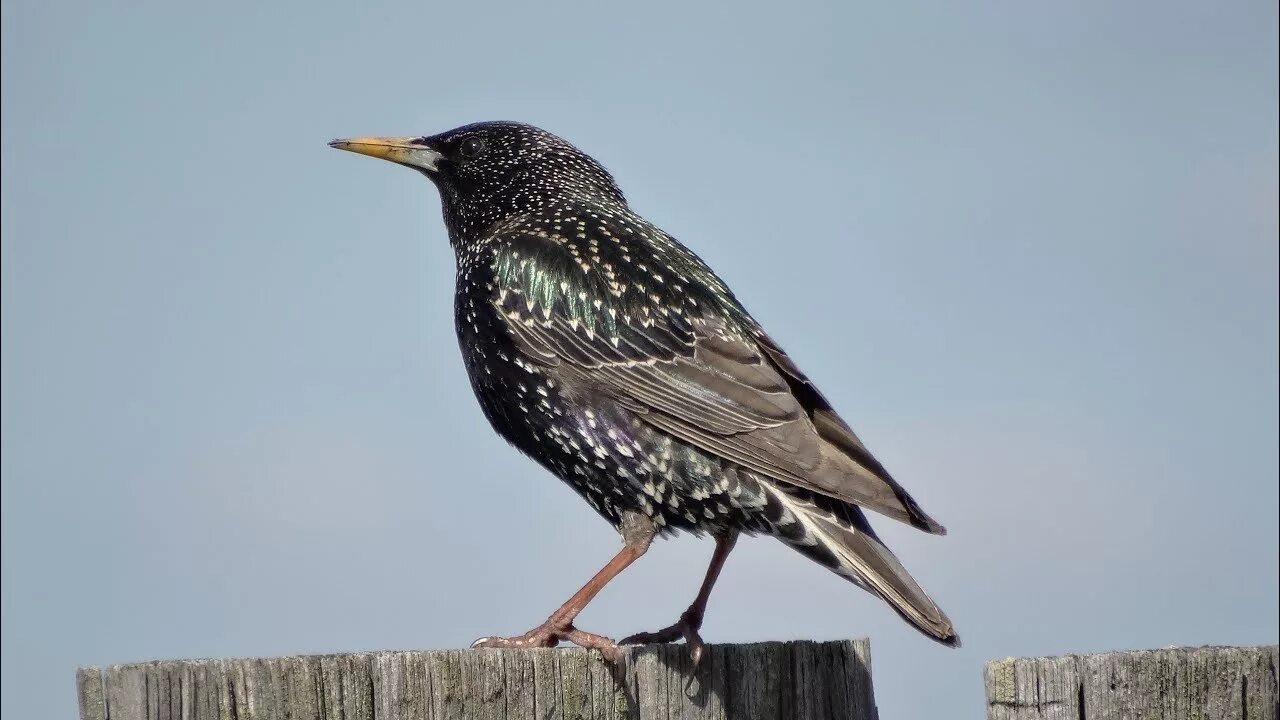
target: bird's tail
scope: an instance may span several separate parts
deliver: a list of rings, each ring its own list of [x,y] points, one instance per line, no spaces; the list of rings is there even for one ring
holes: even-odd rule
[[[791,547],[859,586],[883,598],[906,620],[929,637],[952,648],[961,644],[950,620],[910,575],[895,556],[879,539],[859,507],[788,486],[784,488],[770,483],[764,483],[768,500],[765,512],[776,536]]]

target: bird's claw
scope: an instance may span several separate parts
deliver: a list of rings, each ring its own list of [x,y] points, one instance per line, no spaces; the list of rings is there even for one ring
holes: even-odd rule
[[[622,645],[637,645],[671,643],[683,639],[690,649],[693,668],[697,668],[704,654],[705,646],[698,631],[702,622],[700,618],[692,617],[686,611],[676,623],[655,632],[639,632],[623,639],[617,644]]]
[[[478,638],[469,646],[474,649],[481,648],[551,648],[559,645],[560,637],[554,634],[546,634],[536,635],[532,633],[526,633],[525,635],[509,637],[489,636]]]
[[[584,648],[600,651],[607,658],[613,662],[620,658],[620,649],[616,643],[608,637],[580,630],[569,624],[551,624],[545,623],[522,635],[510,637],[487,636],[479,638],[471,644],[470,648],[554,648],[562,641],[567,641]]]

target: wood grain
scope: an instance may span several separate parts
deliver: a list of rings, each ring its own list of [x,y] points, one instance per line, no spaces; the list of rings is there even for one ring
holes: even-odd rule
[[[1134,719],[1195,720],[1277,720],[1277,645],[1260,647],[1201,647],[1038,658],[1009,658],[986,663],[984,673],[988,720],[1125,720]]]
[[[801,641],[709,646],[699,669],[692,675],[687,649],[680,645],[628,648],[619,662],[611,663],[597,653],[571,648],[551,650],[457,650],[382,652],[294,657],[161,661],[81,669],[77,675],[81,720],[525,720],[738,720],[870,720],[877,717],[871,685],[869,645],[865,639],[827,642]]]

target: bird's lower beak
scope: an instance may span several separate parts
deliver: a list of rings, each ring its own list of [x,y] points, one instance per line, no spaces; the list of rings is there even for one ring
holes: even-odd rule
[[[405,137],[359,137],[348,139],[341,139],[330,141],[329,146],[429,171],[435,171],[442,154],[421,144],[421,138]]]

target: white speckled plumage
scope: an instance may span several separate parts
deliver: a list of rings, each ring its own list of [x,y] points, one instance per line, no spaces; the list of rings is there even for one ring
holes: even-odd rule
[[[868,508],[933,533],[943,532],[870,453],[807,378],[744,309],[720,278],[694,253],[634,212],[610,175],[598,162],[549,132],[517,123],[481,123],[410,141],[440,158],[422,170],[440,189],[445,221],[457,258],[455,321],[468,375],[484,413],[498,433],[573,487],[597,512],[621,529],[630,513],[645,517],[660,534],[682,531],[732,537],[738,532],[771,534],[886,601],[925,634],[949,645],[958,642],[949,620],[876,537],[860,508]]]

